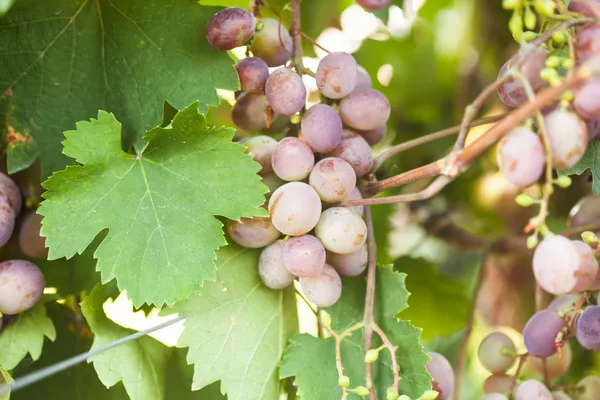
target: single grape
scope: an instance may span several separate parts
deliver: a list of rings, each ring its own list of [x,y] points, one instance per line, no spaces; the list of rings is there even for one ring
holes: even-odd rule
[[[545,159],[545,153],[543,145],[538,135],[525,128],[516,128],[507,135],[500,143],[497,154],[497,162],[503,176],[510,182],[519,187],[526,187],[530,186],[539,180],[544,171]]]
[[[353,212],[345,208],[339,207],[333,207],[326,210],[322,213],[315,230],[316,235],[321,241],[326,249],[332,252],[342,254],[349,254],[359,251],[366,241],[367,235],[367,230],[365,222],[357,215]]]
[[[504,373],[500,374],[493,374],[488,377],[484,382],[483,387],[485,393],[489,394],[494,393],[509,394],[512,390],[513,377]]]
[[[309,108],[304,114],[301,121],[301,129],[303,138],[313,151],[323,153],[331,151],[338,146],[342,138],[343,125],[340,117],[332,107],[324,104],[316,104]]]
[[[598,139],[598,137],[600,133],[600,119],[596,119],[594,120],[590,120],[586,121],[586,123],[588,131],[588,137],[589,141],[591,141],[595,139]]]
[[[569,342],[565,342],[562,348],[561,356],[557,353],[545,359],[546,361],[546,372],[549,378],[555,378],[564,375],[570,367],[572,359],[572,351]],[[535,369],[542,375],[544,374],[543,360],[542,358],[534,357],[530,357],[531,362]]]
[[[354,91],[346,97],[341,100],[339,107],[339,112],[342,120],[346,125],[359,130],[370,130],[378,128],[386,123],[390,115],[391,110],[389,101],[382,93],[373,89],[362,89]]]
[[[274,172],[270,172],[262,175],[261,182],[267,186],[269,190],[269,193],[265,194],[266,199],[268,200],[271,196],[271,195],[275,190],[281,186],[286,183],[286,182],[280,179]]]
[[[348,95],[355,89],[358,71],[357,64],[354,58],[350,54],[343,52],[334,52],[329,54],[320,61],[315,76],[317,86],[322,94],[327,97],[333,99],[340,99]]]
[[[371,147],[381,142],[385,138],[387,127],[385,124],[377,128],[371,130],[363,131],[357,131],[357,133],[361,135],[367,142]]]
[[[309,183],[317,192],[323,201],[331,203],[342,201],[356,188],[356,175],[351,165],[342,159],[333,157],[329,157],[323,159],[316,163],[309,176]]]
[[[0,246],[4,246],[8,241],[12,235],[14,228],[15,221],[16,215],[14,210],[10,203],[8,195],[0,191]]]
[[[441,354],[434,352],[428,352],[428,354],[431,358],[427,365],[427,370],[432,377],[434,390],[439,392],[438,400],[448,400],[450,397],[454,389],[454,371],[449,361]]]
[[[272,166],[275,173],[282,179],[286,181],[297,181],[305,179],[309,174],[313,168],[315,160],[314,155],[309,146],[297,138],[293,137],[286,137],[278,143],[273,153],[272,160]]]
[[[0,262],[0,313],[4,314],[13,315],[22,313],[32,308],[39,301],[42,296],[45,285],[45,280],[43,275],[37,266],[28,261],[22,260],[9,260]]]
[[[259,258],[259,274],[264,284],[271,289],[282,289],[290,285],[295,279],[294,275],[290,273],[283,263],[283,249],[286,243],[284,240],[278,240],[263,249]]]
[[[360,191],[356,186],[355,188],[350,194],[347,198],[344,199],[344,201],[353,200],[360,200],[364,199]],[[364,213],[364,206],[354,206],[350,207],[346,207],[350,210],[354,212],[361,217],[363,217]]]
[[[362,89],[371,88],[372,86],[372,80],[369,74],[365,68],[359,65],[357,65],[357,77],[356,81],[355,90],[358,89]]]
[[[583,16],[588,17],[595,18],[596,14],[594,13],[593,9],[588,3],[595,1],[599,8],[600,6],[600,1],[596,0],[572,0],[569,2],[568,9],[570,11],[575,12],[583,14]]]
[[[600,96],[597,95],[600,91],[600,79],[594,79],[585,83],[585,84],[575,91],[572,104],[574,109],[581,118],[588,120],[597,120],[600,116]]]
[[[313,303],[318,307],[328,307],[336,303],[340,299],[342,288],[342,284],[339,274],[330,266],[325,264],[324,268],[315,275],[307,277],[300,277],[299,281],[302,291],[308,300]]]
[[[545,63],[547,55],[546,51],[540,48],[536,48],[526,57],[520,68],[521,75],[528,80],[533,90],[537,90],[546,85],[546,81],[543,80],[540,75],[541,70],[545,68]],[[516,78],[509,78],[506,82],[499,86],[497,91],[500,99],[504,104],[510,107],[518,107],[528,99],[521,81]],[[515,59],[509,59],[502,67],[498,75],[498,80],[502,77],[512,65]]]
[[[536,380],[527,380],[520,383],[516,388],[514,392],[514,400],[553,400],[550,392],[543,383]]]
[[[246,153],[251,155],[262,167],[259,173],[264,173],[272,171],[272,167],[271,162],[273,153],[278,143],[276,140],[269,136],[261,135],[253,136],[243,142],[246,148]]]
[[[575,53],[577,61],[580,63],[584,62],[594,55],[600,53],[600,23],[592,23],[594,24],[589,24],[579,29],[576,36],[575,47]]]
[[[8,196],[10,205],[14,210],[15,215],[18,215],[20,213],[22,206],[22,196],[21,192],[19,188],[13,180],[7,175],[0,172],[0,192],[4,192]]]
[[[333,267],[341,276],[356,276],[361,275],[368,265],[368,253],[366,245],[363,245],[359,250],[353,253],[345,254],[340,254],[328,251],[327,254],[327,263]]]
[[[493,332],[485,337],[481,343],[478,350],[478,357],[483,366],[492,373],[504,373],[513,365],[516,359],[516,348],[514,342],[506,334],[499,332]]]
[[[600,272],[598,262],[595,257],[594,252],[589,245],[582,241],[573,240],[572,244],[577,251],[580,257],[580,265],[577,285],[576,286],[575,291],[596,290],[592,288],[597,285],[596,280]]]
[[[24,217],[20,227],[18,242],[21,251],[27,256],[33,258],[46,258],[48,254],[49,249],[45,247],[45,238],[40,235],[40,230],[42,226],[42,216],[33,212]]]
[[[390,2],[390,0],[356,0],[356,3],[364,9],[371,12],[380,10],[389,6]]]
[[[290,69],[282,67],[273,71],[267,80],[265,87],[265,94],[269,104],[274,111],[282,115],[290,116],[300,111],[304,105],[307,97],[307,92],[301,77],[294,71]]]
[[[263,18],[258,25],[250,49],[255,56],[264,60],[269,67],[276,67],[285,64],[291,57],[293,47],[291,38],[286,28],[275,19]]]
[[[589,195],[582,198],[571,210],[569,214],[568,225],[570,227],[576,227],[589,224],[600,223],[600,197],[595,195]]]
[[[227,230],[230,237],[238,244],[244,247],[251,248],[261,248],[266,246],[278,239],[281,234],[275,227],[267,217],[255,217],[253,218],[241,218],[240,221],[227,220]]]
[[[248,11],[235,7],[230,7],[222,10],[215,14],[209,21],[206,27],[206,38],[211,46],[219,50],[229,50],[246,44],[254,34],[256,26],[255,19]]]
[[[572,398],[562,391],[554,391],[550,394],[552,394],[552,399],[555,400],[572,400]]]
[[[481,398],[481,400],[508,400],[508,396],[507,398],[506,395],[499,393],[488,393]]]
[[[291,182],[285,184],[276,190],[272,195],[269,201],[268,208],[272,223],[278,230],[286,235],[295,236],[306,234],[315,227],[320,218],[321,212],[321,201],[317,193],[310,185],[300,182]]]
[[[556,347],[555,342],[557,335],[565,328],[565,323],[554,311],[542,310],[535,313],[528,321],[523,330],[523,337],[525,346],[530,355],[544,358],[548,357],[556,353]]]
[[[240,82],[241,90],[248,92],[261,92],[265,87],[266,82],[269,76],[269,70],[267,64],[260,57],[248,57],[239,61],[235,66]]]
[[[550,303],[546,309],[550,311],[553,311],[557,313],[561,313],[577,304],[581,296],[577,294],[565,294],[557,297]]]
[[[266,107],[266,98],[264,95],[255,93],[244,93],[239,97],[238,97],[235,104],[232,109],[232,120],[237,126],[247,131],[254,131],[264,129],[267,124],[265,109]]]
[[[367,174],[371,169],[373,165],[373,154],[367,141],[361,136],[350,130],[343,130],[341,142],[335,149],[327,154],[328,156],[341,158],[349,163],[355,171],[357,177],[361,177]]]
[[[578,395],[577,400],[598,400],[598,395],[600,392],[600,377],[596,376],[587,376],[577,383]]]
[[[303,235],[289,239],[286,244],[283,250],[283,262],[287,269],[294,275],[300,277],[307,277],[316,275],[324,268],[326,260],[326,255],[324,247],[318,239],[311,235]]]
[[[586,308],[577,321],[577,334],[576,336],[579,343],[586,349],[596,351],[600,350],[600,306],[591,306]]]

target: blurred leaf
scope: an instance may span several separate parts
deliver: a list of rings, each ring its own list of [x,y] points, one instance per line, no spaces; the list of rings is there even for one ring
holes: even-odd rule
[[[388,251],[389,247],[389,234],[392,228],[391,223],[391,217],[396,209],[395,204],[384,204],[371,207],[371,213],[374,227],[378,227],[374,230],[377,247],[377,262],[380,264],[387,264],[391,262],[390,256]]]
[[[14,0],[0,0],[0,17],[6,14],[14,3]]]
[[[10,374],[5,370],[1,368],[0,369],[0,386],[1,386],[6,383],[11,384],[14,382],[14,381]],[[0,400],[10,400],[11,395],[10,390],[7,393],[0,395]]]

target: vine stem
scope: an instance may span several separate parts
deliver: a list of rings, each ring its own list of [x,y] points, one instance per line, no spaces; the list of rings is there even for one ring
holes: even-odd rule
[[[365,355],[372,347],[372,340],[374,325],[374,310],[375,300],[376,278],[376,245],[372,217],[370,207],[365,207],[365,216],[367,228],[368,264],[367,281],[365,302],[364,323],[365,327],[364,332],[364,349]],[[376,400],[376,390],[373,384],[372,363],[365,363],[366,373],[366,383],[369,390],[369,400]]]
[[[399,384],[400,380],[399,373],[399,368],[396,357],[396,351],[398,347],[393,345],[383,330],[375,323],[373,323],[373,329],[380,337],[391,356],[392,360],[392,371],[394,380],[393,385],[396,393],[400,392],[399,391]]]
[[[299,75],[305,74],[312,76],[316,75],[309,69],[305,67],[303,63],[302,44],[301,17],[301,4],[302,0],[292,0],[292,17],[290,33],[292,37],[293,45],[292,63]]]
[[[528,353],[525,353],[521,355],[520,354],[517,369],[513,377],[512,383],[511,386],[511,390],[515,388],[517,381],[523,367],[528,356]]]

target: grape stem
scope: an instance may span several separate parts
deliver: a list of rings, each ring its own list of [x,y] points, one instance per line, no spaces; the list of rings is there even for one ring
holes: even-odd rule
[[[332,53],[317,42],[317,41],[313,39],[305,33],[306,32],[301,31],[301,35],[312,44],[317,47],[326,52],[327,53]]]
[[[512,383],[511,386],[511,392],[515,387],[520,374],[527,358],[529,356],[528,353],[523,353],[525,354],[520,355],[518,359],[518,362],[517,369],[513,377]]]
[[[364,349],[365,355],[372,347],[372,339],[374,327],[374,310],[375,300],[376,278],[377,267],[376,262],[376,245],[372,217],[370,207],[365,207],[365,217],[367,228],[367,239],[368,261],[367,281],[365,301],[364,324],[365,324],[364,345]],[[375,388],[373,384],[372,363],[365,363],[366,373],[366,384],[369,389],[369,400],[376,400],[376,395]]]
[[[310,69],[305,67],[303,63],[301,27],[301,0],[292,0],[292,17],[290,33],[292,37],[293,45],[292,63],[295,68],[297,73],[300,75],[306,74],[314,77],[316,75]]]
[[[399,392],[399,384],[400,380],[399,371],[399,367],[397,362],[396,353],[398,346],[394,346],[388,338],[384,331],[375,323],[373,323],[373,329],[380,337],[385,347],[389,351],[392,361],[393,385],[396,394]]]

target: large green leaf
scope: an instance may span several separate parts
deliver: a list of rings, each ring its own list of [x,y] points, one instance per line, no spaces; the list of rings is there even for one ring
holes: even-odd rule
[[[94,117],[100,108],[115,113],[124,126],[124,145],[134,144],[139,151],[143,145],[142,133],[161,123],[161,112],[164,99],[179,110],[198,100],[201,105],[218,103],[215,88],[236,89],[238,84],[231,60],[226,53],[216,51],[204,40],[204,26],[217,9],[203,7],[193,0],[48,0],[41,2],[33,0],[19,0],[0,23],[0,104],[9,102],[10,106],[0,120],[5,121],[4,129],[9,135],[9,171],[14,172],[29,166],[37,156],[41,157],[43,177],[62,168],[69,160],[61,155],[60,143],[63,131],[72,127],[78,121]]]
[[[575,166],[565,170],[559,171],[559,175],[571,175],[573,174],[580,175],[587,170],[589,170],[593,181],[592,189],[594,194],[600,195],[600,141],[594,139],[588,146],[583,156]]]
[[[429,357],[425,354],[419,341],[420,329],[413,327],[409,322],[397,320],[395,316],[406,307],[408,293],[404,285],[405,274],[393,272],[391,265],[378,270],[377,287],[375,305],[375,321],[383,330],[393,344],[398,346],[396,357],[400,368],[400,392],[414,398],[420,397],[424,391],[431,388],[429,375],[426,368]],[[321,339],[305,334],[294,336],[286,350],[280,372],[280,378],[294,377],[294,383],[299,389],[299,396],[305,400],[333,400],[341,398],[342,393],[337,383],[338,376],[335,364],[335,342],[333,338]],[[333,321],[332,328],[339,333],[362,320],[364,311],[365,282],[363,277],[343,279],[342,298],[326,311],[331,314]],[[342,342],[341,355],[345,373],[350,379],[352,387],[365,384],[365,372],[363,338],[363,333],[361,329]],[[382,351],[378,360],[373,367],[374,381],[379,398],[385,395],[387,388],[393,384],[391,365],[391,357],[388,352]],[[383,343],[375,334],[373,344],[374,349]],[[350,398],[359,399],[355,395],[351,394]]]
[[[170,353],[169,349],[151,337],[145,336],[94,356],[87,361],[92,362],[99,378],[106,387],[111,387],[122,381],[131,400],[163,400],[165,389],[165,369]],[[92,350],[120,339],[132,333],[131,331],[116,324],[107,318],[103,309],[103,304],[106,299],[103,287],[99,285],[81,302],[81,310],[94,336]]]
[[[5,370],[1,368],[0,369],[0,386],[6,383],[11,384],[14,382],[14,381],[10,374]],[[9,392],[0,395],[0,400],[10,400],[10,391],[7,391]]]
[[[166,368],[166,388],[165,399],[169,400],[173,399],[178,400],[228,400],[225,396],[220,393],[219,382],[211,384],[198,391],[192,391],[191,383],[193,378],[193,367],[187,364],[186,359],[185,349],[180,349],[176,348],[172,350],[172,355]]]
[[[265,186],[259,183],[259,165],[246,155],[242,146],[231,142],[233,130],[224,128],[218,129],[207,127],[203,116],[196,111],[196,104],[177,114],[170,128],[154,128],[146,137],[149,142],[139,157],[123,152],[120,147],[120,125],[113,115],[101,111],[97,120],[77,123],[78,130],[66,132],[65,153],[74,158],[83,166],[72,166],[55,174],[43,184],[47,191],[38,212],[44,216],[42,231],[49,249],[49,258],[70,257],[85,250],[97,234],[106,229],[108,233],[94,254],[98,261],[97,269],[101,271],[103,283],[115,278],[121,290],[125,288],[136,306],[146,303],[160,305],[181,300],[200,288],[204,280],[215,280],[215,249],[226,244],[219,221],[213,215],[219,215],[234,219],[266,214],[259,206],[264,202]]]
[[[45,336],[53,342],[56,338],[56,331],[51,319],[47,315],[46,310],[46,306],[41,300],[35,307],[19,315],[16,320],[11,322],[9,326],[0,333],[0,368],[11,370],[14,368],[29,354],[34,361],[40,357],[44,343]]]
[[[278,373],[279,363],[288,339],[298,328],[293,287],[283,290],[271,290],[262,284],[257,269],[259,251],[241,248],[236,245],[230,245],[218,251],[218,278],[216,283],[207,283],[202,290],[202,294],[193,296],[185,302],[176,306],[175,310],[181,314],[187,314],[184,331],[178,343],[178,347],[189,347],[188,362],[194,364],[194,390],[204,387],[217,380],[221,380],[221,390],[231,400],[277,399],[280,388]]]

